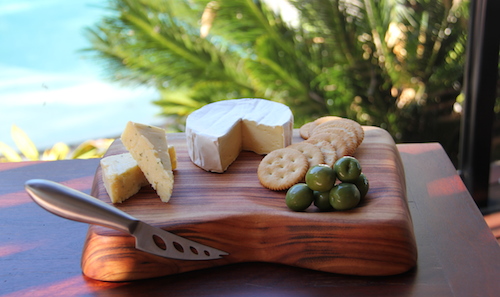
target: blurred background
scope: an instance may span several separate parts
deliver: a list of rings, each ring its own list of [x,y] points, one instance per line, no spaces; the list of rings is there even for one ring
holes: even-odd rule
[[[40,150],[44,150],[59,142],[76,145],[88,140],[119,135],[128,120],[157,124],[164,123],[157,115],[160,111],[150,102],[158,98],[156,89],[148,87],[129,87],[105,80],[102,67],[94,61],[88,60],[81,51],[91,45],[84,35],[85,28],[99,21],[107,12],[104,8],[104,2],[97,0],[80,0],[76,1],[50,0],[27,1],[19,0],[1,0],[0,8],[0,141],[17,149],[11,134],[11,129],[13,124],[23,130]]]
[[[0,143],[4,162],[9,154],[28,146],[44,151],[59,142],[69,146],[58,145],[58,150],[73,150],[84,142],[78,153],[54,154],[49,158],[96,157],[102,150],[84,154],[94,146],[103,144],[87,140],[117,137],[128,120],[164,126],[168,131],[183,131],[185,118],[192,111],[208,103],[220,100],[249,97],[265,98],[288,104],[294,113],[297,127],[320,116],[331,114],[351,118],[365,125],[379,126],[389,131],[397,142],[440,142],[454,164],[458,167],[460,131],[464,100],[463,87],[470,2],[465,0],[411,1],[380,0],[253,0],[80,0],[76,1],[48,0],[41,1],[3,0],[0,4]],[[492,165],[499,157],[498,142],[494,136],[491,158]],[[498,97],[493,111],[497,120],[500,107]]]

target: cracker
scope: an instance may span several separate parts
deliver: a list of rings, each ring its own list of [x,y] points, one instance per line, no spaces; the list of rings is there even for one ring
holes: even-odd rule
[[[323,116],[311,122],[306,123],[299,128],[299,133],[302,138],[307,140],[310,136],[312,131],[319,125],[325,122],[333,120],[342,119],[341,117],[335,116]]]
[[[361,144],[364,138],[364,131],[362,127],[359,123],[355,121],[350,119],[345,118],[342,120],[346,123],[350,124],[356,134],[358,138],[358,146]]]
[[[364,130],[362,126],[359,123],[355,122],[354,122],[353,126],[355,130],[358,137],[358,147],[363,142],[364,138]]]
[[[315,127],[310,132],[311,135],[315,133],[319,133],[319,131],[328,127],[341,127],[350,131],[355,134],[358,147],[362,142],[364,138],[364,131],[361,125],[355,121],[350,119],[344,118],[339,118],[335,119],[331,118],[329,121],[325,121]]]
[[[257,173],[259,180],[264,187],[278,191],[285,190],[304,179],[306,173],[308,169],[309,165],[307,158],[298,150],[290,148],[283,148],[272,151],[263,158],[258,167]]]
[[[341,157],[349,155],[353,155],[353,154],[357,147],[353,147],[348,145],[343,137],[339,137],[339,135],[330,133],[319,133],[314,135],[309,138],[310,139],[315,139],[324,140],[330,143],[335,149],[337,153],[337,158],[341,158]]]
[[[351,150],[355,150],[358,146],[358,142],[356,134],[351,130],[349,130],[345,128],[339,127],[326,127],[313,134],[313,135],[325,133],[328,133],[333,134],[341,138],[345,143]]]
[[[305,141],[314,145],[319,148],[323,155],[324,159],[324,164],[329,165],[327,166],[333,167],[338,158],[337,157],[337,153],[335,147],[330,143],[328,141],[317,138],[316,139],[312,138],[314,139],[309,139]]]
[[[341,119],[327,121],[320,124],[314,128],[311,132],[312,134],[316,133],[321,130],[327,128],[333,128],[331,127],[339,128],[343,128],[351,131],[354,132],[354,127],[353,127],[351,122],[350,122],[345,119],[341,118]]]
[[[333,120],[337,120],[342,119],[341,117],[337,116],[324,116],[315,120],[314,123],[317,125],[319,125],[326,122]]]
[[[299,128],[299,132],[300,136],[304,139],[308,139],[310,136],[310,131],[317,125],[313,123],[315,122],[310,122],[306,123]]]
[[[292,148],[297,150],[301,152],[307,159],[310,167],[320,164],[324,164],[324,157],[319,147],[317,147],[311,143],[304,142],[300,142],[298,143],[292,144],[288,146],[288,148]]]

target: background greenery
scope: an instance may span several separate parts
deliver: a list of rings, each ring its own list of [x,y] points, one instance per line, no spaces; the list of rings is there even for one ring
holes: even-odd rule
[[[352,118],[363,124],[379,126],[388,130],[397,142],[414,142],[439,141],[446,149],[452,160],[456,162],[458,146],[462,76],[464,67],[468,10],[468,1],[454,0],[349,0],[292,0],[288,1],[300,12],[298,20],[290,24],[264,2],[255,0],[109,0],[107,8],[111,13],[85,32],[92,43],[88,53],[96,58],[108,72],[110,79],[129,85],[149,85],[159,90],[161,97],[155,102],[165,116],[174,117],[181,131],[186,115],[205,104],[219,100],[248,97],[264,98],[288,104],[294,113],[297,126],[320,116],[330,114]]]
[[[0,140],[0,162],[17,162],[29,160],[30,161],[48,161],[70,159],[80,159],[97,158],[102,157],[114,140],[115,139],[104,139],[88,140],[74,147],[71,147],[64,143],[60,142],[56,143],[50,148],[46,149],[41,153],[38,148],[25,131],[15,125],[11,125],[11,136],[17,148],[13,148]]]

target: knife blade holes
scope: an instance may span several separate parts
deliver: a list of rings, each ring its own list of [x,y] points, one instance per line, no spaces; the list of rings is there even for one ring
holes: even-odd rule
[[[190,249],[192,253],[198,255],[199,253],[197,249],[191,246],[190,245]]]
[[[163,250],[165,250],[167,249],[165,241],[160,237],[156,235],[153,235],[153,240],[157,247],[158,247]]]
[[[184,247],[183,249],[182,245],[177,242],[173,242],[173,245],[175,249],[182,253],[184,252]]]

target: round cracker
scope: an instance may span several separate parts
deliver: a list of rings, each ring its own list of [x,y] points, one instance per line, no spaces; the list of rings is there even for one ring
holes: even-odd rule
[[[306,156],[307,159],[310,167],[320,164],[324,164],[324,157],[319,147],[317,147],[311,143],[304,142],[300,142],[298,143],[292,144],[288,146],[288,148],[292,148],[297,150],[299,151]]]
[[[309,139],[305,141],[314,145],[319,148],[323,155],[325,164],[331,167],[333,167],[338,158],[337,153],[335,147],[330,143],[328,141],[317,138],[316,139],[312,138],[314,139]]]
[[[338,127],[326,127],[313,134],[313,135],[325,133],[328,133],[333,134],[341,138],[342,138],[345,143],[350,149],[351,150],[355,150],[358,146],[358,141],[356,135],[353,131],[348,130],[344,128]]]
[[[266,155],[261,161],[258,167],[257,173],[259,180],[264,187],[277,191],[286,190],[303,179],[308,169],[309,164],[307,158],[298,150],[290,148],[281,148],[273,151]]]
[[[337,116],[324,116],[315,120],[314,123],[317,125],[319,125],[326,122],[333,120],[337,120],[342,119],[341,117]]]
[[[327,133],[319,133],[311,136],[308,140],[313,139],[317,139],[324,140],[330,143],[335,149],[337,153],[337,158],[340,158],[344,156],[353,155],[354,151],[355,151],[356,147],[350,146],[347,144],[343,137],[341,137],[337,134]]]
[[[312,122],[307,122],[309,123],[306,123],[299,128],[299,132],[300,136],[304,139],[308,139],[310,136],[310,131],[317,125]]]
[[[319,125],[325,122],[338,119],[342,119],[341,117],[335,116],[323,116],[311,122],[306,123],[299,128],[299,132],[301,137],[306,140],[310,137],[312,131]]]
[[[355,121],[350,119],[344,118],[339,118],[335,119],[331,118],[329,121],[325,121],[315,127],[309,134],[319,133],[323,129],[331,127],[341,127],[350,131],[355,134],[358,147],[361,144],[364,138],[364,131],[361,125]]]
[[[357,122],[353,120],[345,118],[343,118],[343,121],[346,123],[350,124],[356,134],[358,138],[358,146],[361,144],[364,138],[364,131],[361,125]]]
[[[354,134],[355,130],[351,122],[350,122],[345,119],[341,118],[341,119],[327,121],[320,124],[315,127],[311,132],[313,134],[318,131],[322,129],[334,127],[343,128],[353,132]]]
[[[363,142],[364,138],[364,130],[362,126],[359,123],[355,122],[354,122],[353,126],[355,130],[358,137],[358,147]]]

